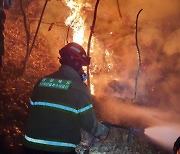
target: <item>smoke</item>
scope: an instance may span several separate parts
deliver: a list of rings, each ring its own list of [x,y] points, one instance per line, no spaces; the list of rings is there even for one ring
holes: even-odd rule
[[[144,128],[145,130],[145,135],[157,144],[161,145],[162,146],[167,149],[172,151],[174,143],[178,137],[180,132],[180,122],[179,124],[180,115],[174,112],[170,111],[163,111],[162,109],[146,107],[136,105],[132,104],[132,100],[113,99],[112,97],[108,97],[108,93],[107,92],[107,96],[102,98],[98,99],[99,101],[97,106],[95,106],[98,111],[98,113],[101,113],[101,120],[103,121],[107,121],[111,123],[123,125],[131,127]]]
[[[116,1],[103,0],[105,1],[101,2],[100,1],[92,45],[91,62],[92,62],[90,67],[93,77],[91,81],[95,87],[95,94],[98,100],[99,100],[98,107],[103,117],[110,121],[117,123],[127,121],[133,125],[154,126],[166,123],[180,123],[180,117],[179,113],[180,103],[180,82],[179,78],[180,74],[180,49],[179,45],[180,37],[180,0],[161,0],[157,1],[147,0],[124,0],[120,1],[120,7],[122,15],[121,19],[119,15]],[[70,14],[70,10],[62,1],[49,1],[44,19],[49,22],[60,22],[62,26],[53,26],[50,32],[48,31],[49,25],[43,23],[41,32],[49,41],[49,47],[53,54],[57,54],[58,49],[63,46],[66,38],[67,28],[63,23]],[[135,22],[137,13],[141,9],[143,9],[139,17],[138,34],[138,38],[142,61],[142,65],[139,78],[138,79],[137,102],[145,107],[142,107],[131,105],[134,92],[135,77],[138,65],[138,59],[135,38]],[[93,7],[96,1],[92,0],[87,2],[79,1],[84,3],[84,7],[82,10],[82,14],[86,28],[85,37],[88,36],[92,20],[93,12]],[[72,34],[71,30],[69,38],[71,40]],[[86,49],[86,42],[83,47]],[[38,2],[42,5],[42,1]]]
[[[180,104],[179,105],[180,97],[178,93],[180,93],[180,80],[178,79],[180,74],[180,51],[178,43],[180,36],[180,22],[178,19],[180,16],[180,2],[177,0],[173,2],[169,0],[161,1],[140,0],[136,1],[121,1],[120,6],[122,14],[122,19],[119,18],[116,4],[109,1],[106,1],[100,4],[96,28],[96,37],[99,37],[98,41],[103,43],[105,47],[113,52],[111,59],[113,66],[110,72],[101,71],[96,78],[96,91],[99,96],[103,95],[103,90],[109,88],[109,83],[113,80],[117,80],[119,84],[119,88],[124,86],[125,91],[120,88],[119,92],[119,97],[124,98],[133,98],[134,85],[134,81],[138,63],[135,41],[135,22],[138,11],[142,8],[144,9],[139,16],[138,38],[142,59],[142,66],[138,82],[138,86],[137,97],[138,101],[148,106],[158,107],[159,109],[166,110],[170,110],[173,112],[179,112]],[[108,95],[112,96],[116,93],[118,96],[118,92],[113,89]],[[103,70],[107,68],[99,62],[99,66]],[[110,5],[114,9],[107,9]],[[106,14],[102,12],[106,10]],[[102,77],[105,81],[102,81]]]
[[[135,126],[151,127],[146,129],[146,135],[167,148],[172,149],[175,139],[179,136],[180,130],[180,115],[179,111],[180,105],[180,88],[179,90],[180,82],[179,78],[180,72],[180,51],[178,43],[180,36],[180,22],[178,19],[180,16],[180,2],[167,0],[163,1],[137,0],[139,1],[121,1],[121,10],[123,18],[121,20],[118,16],[117,10],[113,9],[105,14],[100,14],[98,26],[98,34],[106,45],[113,51],[113,55],[112,59],[113,63],[113,67],[110,72],[97,77],[96,95],[101,101],[99,103],[99,111],[101,109],[102,117],[114,123],[123,123]],[[145,107],[135,106],[131,104],[134,90],[134,81],[138,63],[135,42],[135,21],[137,13],[142,8],[144,9],[139,16],[138,37],[142,61],[142,66],[138,82],[137,101]],[[106,10],[109,2],[104,2],[101,7],[102,10]],[[101,24],[101,20],[107,20],[106,24]],[[113,35],[108,35],[107,32],[112,32]],[[99,30],[103,26],[103,31]],[[105,97],[103,101],[101,97]],[[175,124],[177,127],[173,128]],[[167,134],[163,134],[164,131]]]
[[[102,96],[104,97],[96,100],[99,102],[96,104],[94,104],[98,106],[95,106],[100,114],[103,121],[108,121],[113,123],[129,125],[135,127],[140,127],[144,128],[156,126],[167,125],[171,125],[175,124],[180,126],[179,121],[180,115],[174,112],[173,114],[171,111],[164,111],[160,109],[151,107],[141,106],[136,105],[132,104],[130,99],[128,100],[126,99],[124,100],[116,97],[114,100],[112,97],[105,96],[107,97]]]

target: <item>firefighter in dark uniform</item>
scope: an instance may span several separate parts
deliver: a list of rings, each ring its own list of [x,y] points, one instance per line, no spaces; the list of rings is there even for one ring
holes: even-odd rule
[[[4,54],[4,37],[3,33],[4,29],[4,25],[6,18],[5,12],[4,9],[8,9],[14,6],[14,1],[12,0],[0,0],[0,69],[2,66],[2,58]]]
[[[80,143],[81,138],[80,129],[83,129],[94,136],[100,137],[107,136],[108,128],[104,125],[98,122],[95,116],[91,99],[90,93],[88,88],[84,82],[86,75],[83,71],[82,66],[86,66],[90,64],[90,58],[86,56],[84,49],[78,44],[73,42],[68,44],[59,51],[61,56],[60,60],[61,66],[58,71],[44,77],[39,80],[35,86],[32,94],[30,102],[31,106],[30,109],[30,113],[27,124],[27,129],[25,135],[25,141],[24,145],[26,153],[32,153],[36,151],[38,153],[75,153],[75,149],[76,145]]]

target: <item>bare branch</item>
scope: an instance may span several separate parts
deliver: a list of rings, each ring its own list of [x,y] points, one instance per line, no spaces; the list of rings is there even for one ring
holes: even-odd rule
[[[141,9],[138,13],[136,19],[136,36],[135,34],[136,43],[138,58],[139,62],[138,67],[136,74],[135,81],[135,88],[134,95],[133,104],[136,100],[137,88],[138,82],[138,78],[141,67],[141,57],[140,50],[138,44],[138,19],[139,15],[143,9]]]
[[[25,59],[23,68],[23,72],[25,71],[28,60],[34,46],[36,39],[40,26],[42,19],[42,18],[44,14],[44,13],[47,3],[49,0],[46,0],[42,11],[38,25],[34,36],[33,41],[31,45],[31,48],[29,44],[30,40],[30,33],[29,28],[30,30],[30,25],[27,24],[27,17],[25,12],[23,6],[22,0],[20,0],[20,3],[22,12],[24,19],[24,25],[26,33],[27,39],[27,49]]]
[[[101,1],[99,0],[97,0],[95,5],[94,12],[94,16],[92,24],[90,33],[88,42],[87,53],[88,58],[90,55],[90,51],[91,41],[94,30],[96,19],[97,11],[99,2]],[[90,89],[90,76],[89,78],[90,75],[89,70],[89,66],[87,66],[87,76],[88,76],[87,80],[87,84]]]
[[[49,0],[46,0],[41,14],[39,22],[37,27],[33,41],[30,49],[29,55],[29,57],[31,53],[36,40],[37,35],[40,27],[41,23],[44,13],[45,9],[46,9],[47,3]]]
[[[33,39],[33,41],[30,48],[29,46],[30,46],[29,43],[29,41],[31,40],[27,39],[28,40],[27,47],[26,57],[25,58],[23,71],[25,71],[28,60],[31,53],[36,40],[37,35],[39,30],[43,15],[44,15],[44,13],[47,3],[49,0],[46,0],[42,11],[38,25],[36,30],[35,35]],[[24,23],[27,23],[27,19],[24,11],[22,11],[23,13],[24,19]],[[28,32],[28,37],[26,38],[30,38],[30,31],[29,33],[27,26],[25,26],[26,34]],[[20,0],[22,8],[23,8],[22,2],[22,0]],[[25,9],[21,9],[23,10]]]
[[[24,64],[25,65],[27,59],[29,54],[29,51],[30,47],[29,49],[30,37],[30,25],[27,19],[27,17],[25,11],[23,7],[23,3],[22,0],[19,0],[20,4],[20,6],[22,13],[24,21],[24,26],[26,34],[26,46],[27,44],[26,48],[27,46],[26,50],[26,54]],[[23,69],[24,71],[24,68]]]
[[[52,23],[53,25],[54,26],[61,27],[65,24],[62,22],[52,22],[42,21],[41,22],[41,23],[46,24],[51,26]],[[41,20],[38,20],[34,18],[28,18],[32,20],[31,21],[30,23],[38,21],[36,22],[38,22]]]
[[[75,20],[73,20],[69,26],[68,26],[66,38],[66,42],[68,45],[69,41],[68,43],[69,32],[71,27]]]
[[[119,0],[116,0],[118,8],[118,10],[120,18],[122,18],[122,14],[120,8]]]
[[[66,43],[68,44],[69,43],[68,40],[70,28],[70,26],[68,26],[66,38]]]

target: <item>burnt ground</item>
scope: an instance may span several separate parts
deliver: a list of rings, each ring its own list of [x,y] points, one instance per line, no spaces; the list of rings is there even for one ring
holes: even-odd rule
[[[50,55],[48,49],[46,45],[47,41],[43,37],[39,36],[38,37],[32,53],[28,62],[28,64],[25,72],[23,72],[22,67],[26,52],[26,36],[24,30],[23,19],[21,15],[21,12],[16,10],[17,12],[12,15],[7,12],[7,18],[5,26],[5,47],[6,49],[4,57],[4,62],[3,66],[0,71],[0,153],[21,153],[21,149],[23,141],[23,135],[25,131],[25,127],[26,121],[28,114],[29,98],[34,85],[39,78],[54,71],[58,69],[57,60]],[[97,143],[92,150],[93,153],[116,153],[157,154],[165,154],[169,152],[147,141],[142,138],[134,138],[133,142],[130,144],[127,143],[127,132],[120,129],[112,129],[110,134],[107,140],[102,143]]]

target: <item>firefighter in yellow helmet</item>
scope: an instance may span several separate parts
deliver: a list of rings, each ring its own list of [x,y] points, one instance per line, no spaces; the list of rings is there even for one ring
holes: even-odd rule
[[[78,44],[73,42],[68,44],[59,51],[61,56],[60,60],[61,66],[58,71],[44,77],[39,80],[35,86],[31,96],[30,105],[30,113],[27,124],[27,129],[25,135],[25,152],[28,153],[75,153],[76,145],[80,143],[81,138],[80,129],[83,129],[94,136],[99,136],[104,137],[107,135],[108,129],[106,126],[98,122],[96,118],[93,110],[93,106],[91,102],[91,97],[88,88],[83,81],[86,79],[86,75],[83,71],[82,66],[86,66],[90,64],[90,58],[86,56],[84,49]]]

